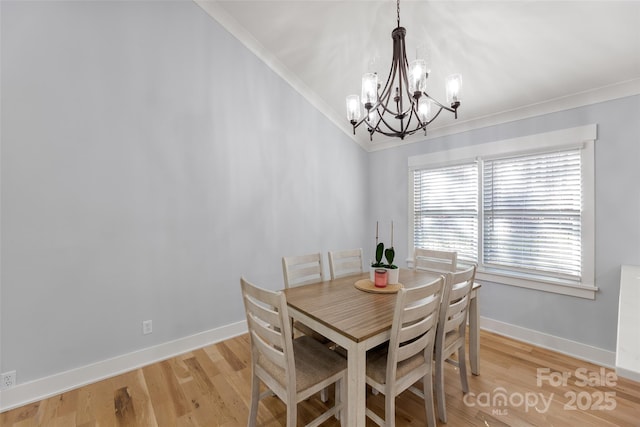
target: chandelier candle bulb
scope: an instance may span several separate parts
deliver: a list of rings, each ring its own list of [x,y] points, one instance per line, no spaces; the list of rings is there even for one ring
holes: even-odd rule
[[[409,90],[413,95],[416,99],[421,97],[422,93],[426,91],[426,82],[427,78],[426,69],[426,61],[421,59],[417,59],[412,61],[409,67]]]
[[[365,73],[362,78],[362,102],[368,110],[377,102],[377,95],[378,77],[376,73]]]
[[[456,104],[460,104],[461,97],[460,95],[462,83],[462,79],[460,74],[454,74],[447,77],[447,101],[452,107]]]
[[[347,117],[350,122],[354,123],[358,121],[361,117],[361,113],[360,100],[358,95],[350,95],[346,97],[347,113]]]
[[[431,103],[428,98],[425,97],[421,97],[418,102],[418,116],[421,122],[426,123],[424,122],[428,122],[428,117],[430,116],[431,104]]]

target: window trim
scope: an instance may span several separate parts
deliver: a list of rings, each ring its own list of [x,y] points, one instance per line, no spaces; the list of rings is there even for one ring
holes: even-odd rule
[[[598,290],[595,281],[595,144],[597,137],[597,124],[583,126],[536,134],[515,138],[489,142],[471,146],[449,150],[445,150],[408,157],[408,182],[412,182],[414,170],[442,167],[509,156],[516,156],[548,152],[581,147],[583,203],[582,214],[582,282],[577,283],[560,279],[545,278],[512,272],[491,270],[479,265],[476,276],[479,280],[590,299],[595,299],[595,294]],[[408,185],[408,222],[409,228],[408,251],[411,257],[407,261],[408,267],[412,266],[412,255],[414,251],[414,229],[413,216],[414,202],[413,185]],[[481,221],[483,213],[480,208],[478,220],[478,234],[482,233]],[[482,235],[478,241],[479,257],[482,250]],[[478,183],[481,190],[482,179]]]

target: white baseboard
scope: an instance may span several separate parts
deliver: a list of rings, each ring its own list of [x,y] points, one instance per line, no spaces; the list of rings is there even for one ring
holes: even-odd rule
[[[629,379],[633,381],[640,382],[640,373],[626,369],[620,367],[616,367],[616,373],[619,377],[623,377],[627,379]]]
[[[513,325],[481,316],[480,323],[481,328],[502,335],[522,341],[544,348],[556,351],[570,356],[606,367],[615,368],[615,352],[606,350],[570,340],[522,327]]]
[[[245,320],[168,342],[60,373],[18,385],[12,388],[0,391],[0,412],[51,397],[64,392],[111,377],[163,360],[237,336],[247,332],[247,325]]]

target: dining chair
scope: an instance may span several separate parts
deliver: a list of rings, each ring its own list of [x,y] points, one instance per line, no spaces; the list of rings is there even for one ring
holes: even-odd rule
[[[282,257],[282,263],[284,282],[286,288],[300,286],[312,283],[324,281],[324,270],[321,252],[303,255]],[[322,344],[328,347],[335,348],[335,344],[325,337],[301,322],[291,319],[292,333],[296,330],[303,334],[311,337]],[[323,389],[321,395],[321,400],[325,403],[328,399],[328,389]]]
[[[307,254],[309,255],[292,256],[282,257],[282,264],[285,287],[293,287],[316,282],[324,281],[324,274],[322,258],[320,253]]]
[[[457,267],[457,252],[453,251],[434,250],[430,249],[416,248],[414,250],[414,259],[413,261],[414,269],[419,270],[424,270],[441,273],[455,272]]]
[[[389,345],[367,352],[366,383],[385,395],[385,408],[384,419],[378,415],[370,408],[366,408],[366,415],[379,426],[395,426],[395,399],[401,392],[412,387],[417,381],[422,380],[424,390],[418,395],[423,396],[428,427],[436,426],[433,393],[432,370],[433,352],[442,293],[444,286],[444,276],[440,277],[428,284],[412,288],[403,288],[398,291],[392,324]]]
[[[312,283],[324,281],[324,273],[321,253],[315,253],[306,255],[282,257],[282,263],[284,282],[286,288],[294,287]],[[328,339],[309,328],[301,322],[296,321],[291,324],[294,328],[306,335],[312,336],[317,340],[324,343],[329,343]]]
[[[439,418],[443,423],[447,423],[444,384],[444,365],[445,361],[458,367],[462,389],[465,394],[469,391],[466,366],[465,345],[466,327],[470,295],[476,273],[476,265],[472,265],[470,268],[456,273],[446,273],[445,278],[445,284],[442,298],[436,335],[435,350],[435,366],[436,396]],[[449,358],[457,352],[457,362]]]
[[[335,251],[329,251],[328,253],[329,267],[331,280],[347,276],[363,273],[363,253],[361,248],[356,249]]]
[[[252,427],[256,425],[259,402],[263,397],[274,394],[287,405],[286,426],[293,427],[297,426],[297,403],[335,383],[335,404],[306,426],[315,427],[335,415],[340,418],[341,425],[347,426],[343,400],[347,399],[346,388],[346,360],[309,336],[302,336],[293,340],[290,327],[286,298],[282,291],[276,292],[260,288],[241,277],[241,287],[251,344],[251,365],[252,369],[251,392],[251,405],[248,426]],[[268,390],[260,394],[260,382],[267,386]]]

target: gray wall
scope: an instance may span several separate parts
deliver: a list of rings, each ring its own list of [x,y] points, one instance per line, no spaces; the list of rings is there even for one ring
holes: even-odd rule
[[[1,2],[2,156],[1,162],[2,230],[0,371],[16,370],[21,383],[245,319],[239,291],[240,275],[271,289],[282,288],[281,256],[296,254],[362,246],[367,213],[367,154],[192,2],[77,2]],[[142,336],[141,321],[152,318],[154,333]]]
[[[596,231],[596,285],[601,288],[594,301],[502,285],[488,283],[483,286],[480,312],[482,316],[615,352],[620,271],[620,264],[640,264],[640,166],[640,95],[533,118],[485,128],[374,153],[370,155],[371,199],[374,217],[393,218],[400,230],[407,230],[408,213],[407,160],[410,156],[595,123],[598,125],[598,139],[595,146],[596,164]],[[400,260],[404,261],[408,255],[407,233],[397,233],[396,251]],[[374,203],[377,194],[384,194],[384,203]],[[463,107],[459,114],[464,117]]]

